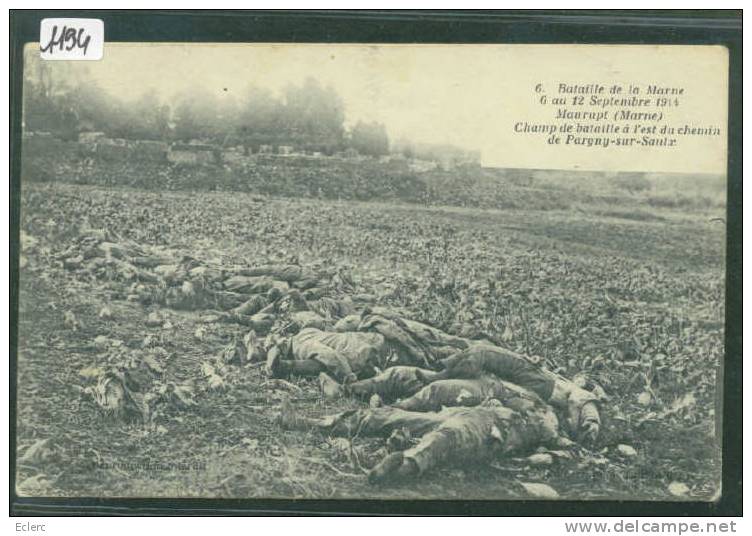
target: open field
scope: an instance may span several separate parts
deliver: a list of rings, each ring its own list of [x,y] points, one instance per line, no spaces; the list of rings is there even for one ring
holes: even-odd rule
[[[675,483],[687,484],[683,498],[709,500],[718,494],[720,461],[714,426],[718,377],[723,357],[725,232],[717,214],[648,209],[620,211],[611,207],[587,206],[565,211],[505,211],[392,204],[280,199],[241,193],[166,193],[53,184],[23,184],[21,225],[24,245],[19,302],[18,423],[19,454],[40,439],[50,438],[55,450],[43,463],[19,466],[18,481],[28,495],[364,498],[368,497],[474,499],[528,498],[518,482],[546,482],[565,499],[677,499]],[[166,415],[159,429],[148,430],[105,417],[77,394],[81,369],[109,363],[114,353],[158,346],[167,353],[165,375],[180,381],[201,382],[200,364],[244,332],[240,325],[201,324],[197,313],[163,309],[171,328],[148,328],[143,321],[157,307],[127,300],[123,283],[83,277],[68,271],[53,257],[72,243],[82,227],[105,229],[141,244],[163,246],[218,265],[285,260],[348,272],[358,292],[379,304],[403,308],[415,319],[466,337],[485,336],[506,347],[543,358],[549,366],[570,377],[584,373],[610,396],[604,411],[605,429],[595,449],[545,467],[531,467],[522,459],[500,460],[492,466],[441,469],[416,482],[383,488],[369,486],[360,469],[380,457],[380,442],[356,437],[351,444],[310,433],[281,431],[273,422],[281,399],[290,394],[267,386],[259,366],[234,369],[223,391],[201,391],[195,408]],[[292,402],[306,414],[319,415],[358,405],[355,401],[325,402],[313,381],[295,379],[301,389]],[[77,330],[65,325],[66,312],[75,314]],[[118,343],[105,348],[94,342],[99,336]],[[191,466],[179,469],[154,466],[177,462]],[[112,310],[112,319],[97,316],[105,305]]]

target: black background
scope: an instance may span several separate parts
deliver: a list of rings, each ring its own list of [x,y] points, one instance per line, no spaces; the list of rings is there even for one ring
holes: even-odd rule
[[[204,11],[10,10],[10,275],[10,515],[281,515],[509,515],[520,516],[740,516],[742,510],[742,10],[671,10],[405,11]],[[612,501],[474,501],[211,499],[179,499],[17,498],[15,491],[15,440],[21,119],[23,44],[38,41],[41,19],[54,17],[97,18],[104,20],[105,42],[245,42],[416,43],[598,43],[621,44],[716,44],[729,48],[730,68],[729,88],[727,225],[726,356],[723,383],[723,459],[722,496],[717,503]]]

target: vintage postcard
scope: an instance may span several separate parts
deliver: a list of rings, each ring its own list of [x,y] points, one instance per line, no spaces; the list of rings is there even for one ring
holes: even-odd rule
[[[723,46],[196,43],[104,43],[100,58],[88,62],[85,33],[59,33],[50,25],[47,42],[28,44],[24,52],[17,386],[16,492],[23,497],[124,497],[714,501],[721,495],[721,429],[724,359],[729,54]],[[58,58],[70,41],[74,59]]]

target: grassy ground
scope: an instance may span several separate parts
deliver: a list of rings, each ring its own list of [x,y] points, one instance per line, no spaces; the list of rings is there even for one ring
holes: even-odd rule
[[[41,439],[50,438],[51,452],[42,462],[20,465],[17,479],[26,495],[360,498],[528,498],[519,482],[545,482],[569,499],[711,499],[718,493],[720,462],[714,427],[718,373],[723,357],[724,225],[711,221],[715,214],[584,206],[572,211],[502,211],[266,198],[250,194],[210,193],[160,193],[70,186],[23,185],[21,228],[27,237],[20,286],[18,387],[18,453]],[[569,376],[584,374],[611,397],[604,412],[605,429],[597,449],[547,467],[531,467],[522,459],[500,460],[491,466],[440,469],[418,481],[387,487],[369,487],[361,470],[382,455],[378,440],[355,439],[352,444],[311,433],[282,431],[273,423],[280,401],[291,394],[265,384],[259,367],[233,370],[226,390],[202,392],[195,409],[166,414],[161,428],[148,431],[103,417],[76,393],[81,368],[109,363],[116,352],[158,346],[168,353],[166,376],[182,381],[201,381],[200,364],[242,331],[234,326],[214,325],[198,340],[198,315],[165,310],[171,329],[148,328],[143,321],[154,308],[121,299],[128,292],[118,283],[74,277],[51,257],[72,241],[83,224],[108,229],[145,244],[164,245],[206,261],[225,263],[293,259],[305,264],[336,265],[351,272],[359,290],[383,304],[406,308],[415,318],[462,335],[484,334],[512,349],[543,357],[551,367]],[[302,391],[293,395],[293,404],[307,415],[320,415],[358,405],[354,401],[324,402],[313,382],[295,378]],[[111,321],[97,317],[104,304],[114,311]],[[67,311],[76,315],[76,331],[63,322]],[[106,348],[94,340],[100,335],[115,343]]]

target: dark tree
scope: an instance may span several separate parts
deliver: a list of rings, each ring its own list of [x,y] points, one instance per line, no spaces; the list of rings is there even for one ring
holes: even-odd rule
[[[350,142],[351,146],[361,154],[372,156],[380,156],[388,154],[389,150],[389,142],[385,126],[382,124],[374,122],[369,123],[359,122],[351,129]]]

